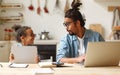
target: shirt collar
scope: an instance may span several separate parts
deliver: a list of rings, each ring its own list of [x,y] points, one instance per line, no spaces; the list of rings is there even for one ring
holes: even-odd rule
[[[17,46],[24,46],[20,43],[17,43]]]
[[[86,29],[85,30],[84,38],[89,38],[90,37],[89,33],[90,35],[90,31]]]

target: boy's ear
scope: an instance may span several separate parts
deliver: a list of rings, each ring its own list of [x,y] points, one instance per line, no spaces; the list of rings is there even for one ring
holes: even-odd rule
[[[21,36],[20,39],[23,40],[24,38],[24,36]]]

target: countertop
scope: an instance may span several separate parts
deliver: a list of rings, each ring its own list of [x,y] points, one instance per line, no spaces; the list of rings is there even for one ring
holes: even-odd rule
[[[35,39],[34,44],[58,44],[60,42],[57,40],[36,40]],[[11,43],[12,44],[17,43],[17,42],[13,40],[14,41],[0,41],[0,44],[7,43]]]

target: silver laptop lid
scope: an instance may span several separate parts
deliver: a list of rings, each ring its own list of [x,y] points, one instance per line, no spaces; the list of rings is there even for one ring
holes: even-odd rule
[[[117,66],[119,64],[120,58],[120,42],[89,42],[88,45],[86,53],[86,58],[85,59],[84,66]]]

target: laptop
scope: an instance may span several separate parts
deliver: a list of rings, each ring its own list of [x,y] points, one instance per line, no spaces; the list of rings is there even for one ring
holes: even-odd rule
[[[86,53],[86,57],[84,62],[84,66],[87,67],[95,67],[110,66],[118,66],[119,65],[120,57],[120,42],[112,42],[108,41],[110,42],[89,42],[88,45]]]
[[[35,46],[12,46],[11,48],[11,52],[14,56],[14,61],[12,62],[17,63],[35,63],[35,58],[37,55],[37,47]]]

